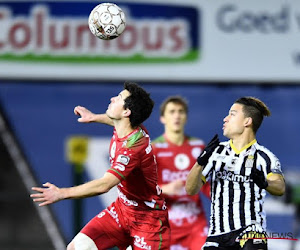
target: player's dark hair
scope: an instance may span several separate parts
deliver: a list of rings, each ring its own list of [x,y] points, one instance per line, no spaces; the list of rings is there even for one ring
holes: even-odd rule
[[[136,83],[132,82],[125,82],[124,85],[124,89],[125,89],[130,92],[130,94],[125,100],[124,109],[128,109],[131,110],[131,114],[129,117],[130,122],[132,127],[134,128],[138,126],[142,123],[149,117],[152,112],[152,111],[154,104],[153,100],[150,98],[150,94],[148,93],[141,87]]]
[[[260,99],[253,97],[242,97],[238,99],[234,102],[243,105],[243,110],[245,117],[250,117],[252,118],[253,126],[253,130],[255,134],[259,128],[260,127],[263,120],[264,116],[270,116],[271,114],[270,110],[269,109],[264,102],[263,103]]]
[[[160,106],[160,116],[163,116],[165,112],[166,107],[168,103],[174,103],[182,106],[187,114],[188,112],[188,104],[187,100],[183,97],[178,95],[174,96],[171,96],[165,99],[161,105]]]

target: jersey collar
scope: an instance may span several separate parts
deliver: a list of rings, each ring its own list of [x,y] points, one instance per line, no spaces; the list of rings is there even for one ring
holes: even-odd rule
[[[253,145],[253,144],[257,142],[257,140],[255,139],[253,140],[242,148],[243,149],[237,150],[236,148],[233,144],[232,139],[230,141],[230,146],[234,151],[236,154],[239,154],[244,150],[248,148]]]

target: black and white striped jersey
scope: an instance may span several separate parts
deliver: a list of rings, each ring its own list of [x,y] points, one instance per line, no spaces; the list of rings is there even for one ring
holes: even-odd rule
[[[231,140],[220,143],[210,158],[208,164],[204,167],[202,172],[204,181],[211,179],[211,210],[209,236],[214,236],[226,233],[254,224],[266,231],[266,215],[263,206],[266,191],[261,189],[250,179],[251,169],[255,167],[260,170],[263,170],[265,177],[273,173],[282,174],[280,162],[274,154],[266,148],[260,145],[254,140],[239,151],[234,146]]]

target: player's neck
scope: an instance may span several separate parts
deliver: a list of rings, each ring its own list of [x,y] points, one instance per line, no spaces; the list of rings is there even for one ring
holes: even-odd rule
[[[182,132],[165,131],[165,135],[168,141],[169,141],[174,144],[179,146],[183,144],[185,138],[183,130]]]
[[[125,137],[131,133],[134,129],[135,128],[132,128],[130,123],[129,122],[125,122],[120,120],[118,121],[114,121],[114,126],[116,130],[116,132],[119,138],[121,138]]]
[[[239,151],[254,140],[256,139],[255,135],[252,133],[248,133],[246,134],[242,134],[232,138],[231,137],[232,143],[237,150]]]

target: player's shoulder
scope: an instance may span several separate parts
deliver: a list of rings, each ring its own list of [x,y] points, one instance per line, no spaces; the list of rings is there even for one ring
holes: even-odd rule
[[[126,147],[128,148],[132,148],[144,145],[148,146],[150,139],[150,138],[146,130],[145,130],[141,127],[139,127],[127,138],[126,143]]]
[[[223,148],[231,149],[230,144],[230,140],[226,140],[228,141],[224,141],[220,142],[217,148],[220,150],[225,149]]]
[[[254,146],[256,147],[256,150],[259,155],[264,156],[268,156],[270,158],[277,158],[273,152],[266,147],[262,145],[257,142],[256,142]]]
[[[153,140],[152,140],[151,144],[155,147],[153,148],[166,148],[168,147],[168,143],[163,135],[161,135],[157,137]]]
[[[225,155],[230,153],[231,149],[230,145],[230,141],[222,141],[224,142],[219,142],[219,145],[215,148],[214,152],[217,154],[214,154],[217,158],[219,154],[220,156],[220,154],[223,155],[225,154]]]
[[[197,137],[186,135],[186,137],[188,141],[188,143],[192,146],[205,146],[205,142],[201,139]]]
[[[166,141],[163,135],[161,135],[157,137],[152,140],[152,143],[156,144],[157,143],[162,143]]]

